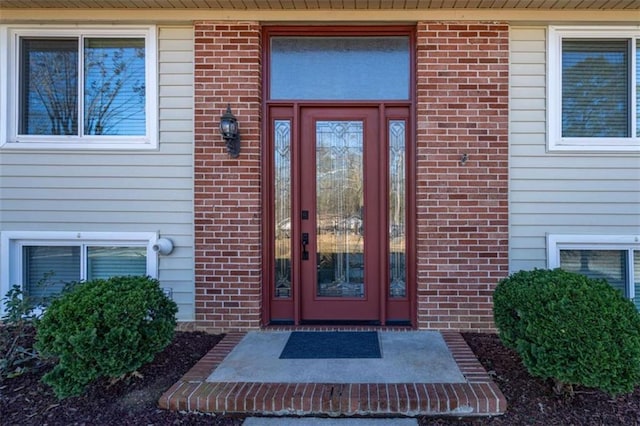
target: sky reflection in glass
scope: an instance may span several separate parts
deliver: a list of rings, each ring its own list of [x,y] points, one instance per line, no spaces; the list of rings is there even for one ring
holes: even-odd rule
[[[66,135],[70,136],[103,135],[139,136],[146,134],[145,87],[145,40],[141,38],[89,38],[81,39],[71,38],[23,38],[21,43],[20,96],[21,111],[19,129],[21,135]],[[79,75],[80,59],[84,65],[84,72]]]

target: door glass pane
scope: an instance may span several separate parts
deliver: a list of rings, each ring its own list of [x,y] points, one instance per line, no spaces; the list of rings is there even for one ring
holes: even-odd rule
[[[78,135],[78,39],[30,39],[26,38],[21,40],[20,101],[20,134],[27,135]]]
[[[389,123],[389,235],[390,261],[390,297],[406,297],[405,254],[406,250],[405,239],[406,230],[405,209],[406,174],[405,165],[405,122],[401,120],[394,120]]]
[[[624,295],[628,297],[626,289],[627,273],[627,250],[560,250],[560,267],[565,270],[580,273],[591,278],[604,279],[613,287],[617,289]]]
[[[291,124],[289,120],[274,120],[274,163],[275,183],[274,194],[275,204],[274,209],[275,221],[275,298],[291,298],[291,168]]]
[[[630,137],[629,78],[629,42],[625,40],[564,40],[562,44],[562,137]]]
[[[270,99],[384,99],[405,100],[409,99],[410,58],[409,40],[407,36],[391,36],[387,37],[272,37],[271,42],[270,65]]]
[[[640,138],[640,40],[637,40],[636,57],[636,136]]]
[[[107,279],[114,276],[143,276],[147,275],[146,262],[146,247],[87,247],[87,279]]]
[[[24,246],[23,251],[23,280],[26,293],[38,304],[48,301],[46,299],[59,294],[67,283],[80,281],[81,263],[80,246]]]
[[[316,126],[316,194],[317,260],[317,296],[326,297],[364,297],[364,247],[363,184],[363,123],[359,121],[317,121]]]
[[[146,135],[145,112],[145,39],[117,38],[114,39],[86,39],[84,46],[84,70],[85,74],[84,105],[84,134],[91,135]]]
[[[634,302],[638,310],[640,310],[640,250],[635,250],[633,253],[634,282],[634,289],[635,293],[634,298]]]

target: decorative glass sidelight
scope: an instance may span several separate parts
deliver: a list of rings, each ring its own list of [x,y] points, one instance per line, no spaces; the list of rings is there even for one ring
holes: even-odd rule
[[[405,127],[405,120],[391,120],[389,124],[389,239],[390,270],[389,298],[402,298],[407,296],[406,273],[406,211],[405,207],[406,191],[406,169],[405,160],[406,156]]]
[[[637,309],[640,310],[640,250],[634,250],[633,255],[633,269],[634,283],[632,283],[634,292],[633,296],[634,303]]]
[[[364,298],[364,240],[363,193],[364,187],[363,170],[364,166],[363,147],[363,123],[359,121],[317,121],[316,126],[316,209],[317,255],[317,286],[316,295],[320,297],[335,297]]]
[[[274,188],[275,246],[275,298],[290,298],[292,285],[291,264],[292,251],[291,246],[291,232],[292,228],[291,215],[291,122],[287,120],[274,120],[274,162],[275,184]]]

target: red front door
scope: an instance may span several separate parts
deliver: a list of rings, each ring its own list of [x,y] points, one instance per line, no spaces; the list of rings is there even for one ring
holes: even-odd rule
[[[265,272],[269,280],[270,322],[306,322],[363,321],[377,323],[408,323],[410,319],[411,288],[409,284],[410,246],[407,237],[412,229],[407,220],[408,202],[412,187],[406,176],[410,146],[407,142],[409,109],[405,106],[391,106],[372,103],[368,105],[280,105],[269,108],[270,162],[266,172],[272,184],[266,189],[269,220],[267,254],[270,260]]]
[[[383,252],[380,236],[382,231],[381,200],[385,193],[385,186],[381,179],[384,173],[379,173],[380,155],[378,108],[317,107],[301,109],[300,168],[297,176],[300,193],[299,235],[301,247],[300,272],[301,320],[355,320],[378,321],[380,313],[380,289],[384,287]]]

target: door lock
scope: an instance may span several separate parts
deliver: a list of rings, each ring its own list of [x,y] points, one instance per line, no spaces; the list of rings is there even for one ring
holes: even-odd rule
[[[308,260],[309,258],[309,253],[307,249],[307,247],[309,243],[309,233],[302,233],[302,250],[303,248],[302,255],[302,260]]]

